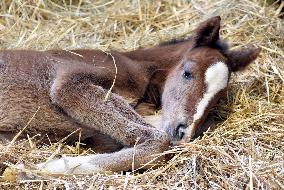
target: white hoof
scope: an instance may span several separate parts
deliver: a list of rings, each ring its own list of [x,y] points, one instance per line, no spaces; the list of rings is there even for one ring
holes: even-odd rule
[[[14,167],[10,167],[6,168],[2,175],[5,181],[16,182],[17,180],[17,182],[25,180],[31,180],[36,178],[34,174],[32,174],[32,172],[25,169],[24,164],[19,164]]]

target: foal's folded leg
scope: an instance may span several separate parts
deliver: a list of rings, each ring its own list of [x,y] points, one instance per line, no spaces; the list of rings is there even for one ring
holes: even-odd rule
[[[161,153],[168,149],[169,143],[167,136],[165,133],[145,123],[141,117],[121,97],[113,93],[108,100],[104,100],[107,91],[99,86],[91,84],[87,81],[74,82],[74,79],[59,82],[55,81],[51,89],[50,95],[52,102],[62,110],[69,117],[84,126],[101,132],[110,136],[124,145],[130,148],[125,148],[117,152],[105,154],[99,154],[86,156],[70,157],[65,157],[51,161],[45,164],[38,164],[39,167],[52,173],[69,173],[73,174],[82,173],[90,173],[104,171],[122,171],[140,167],[153,159],[153,155]]]

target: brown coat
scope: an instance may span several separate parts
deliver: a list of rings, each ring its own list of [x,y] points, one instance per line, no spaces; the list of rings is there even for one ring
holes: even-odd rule
[[[0,133],[4,136],[16,133],[23,128],[34,114],[39,109],[25,132],[30,133],[46,133],[54,140],[63,138],[78,128],[82,128],[82,139],[92,138],[94,143],[107,152],[117,151],[113,153],[92,155],[86,157],[64,158],[52,161],[46,165],[39,164],[39,166],[52,172],[89,173],[105,170],[119,171],[137,168],[153,159],[150,155],[158,154],[169,148],[170,141],[176,133],[171,132],[180,130],[174,124],[163,130],[158,129],[146,123],[143,119],[133,108],[144,102],[149,102],[159,107],[161,103],[161,95],[164,89],[172,95],[176,91],[168,90],[183,83],[168,82],[168,86],[163,87],[169,74],[170,80],[179,75],[179,69],[183,58],[193,58],[204,66],[198,72],[205,72],[210,65],[210,59],[205,59],[203,55],[209,55],[224,60],[230,70],[236,71],[250,63],[258,54],[258,50],[239,51],[235,53],[218,44],[219,39],[220,17],[214,17],[200,24],[192,36],[179,42],[172,42],[153,47],[126,52],[112,51],[108,53],[98,50],[52,50],[43,52],[28,50],[1,50],[0,56]],[[179,96],[166,95],[162,102],[168,107],[173,103],[182,103]],[[115,65],[117,69],[116,81],[109,98],[105,101],[106,95],[111,86],[115,76]],[[163,113],[170,118],[179,110],[164,109]],[[206,109],[210,109],[219,97],[217,95]],[[190,103],[190,109],[194,110],[198,102]],[[204,89],[206,84],[198,81],[199,88]],[[178,135],[180,142],[189,140],[183,139],[183,135]],[[199,98],[195,92],[191,92],[195,99]],[[203,115],[202,120],[208,115],[206,110]],[[194,112],[189,112],[189,118],[194,116]],[[118,151],[121,147],[126,148]]]

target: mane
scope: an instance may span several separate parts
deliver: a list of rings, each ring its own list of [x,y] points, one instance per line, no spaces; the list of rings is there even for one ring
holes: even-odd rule
[[[229,49],[230,47],[228,43],[224,40],[219,39],[216,43],[214,43],[211,47],[218,50],[223,54],[226,55],[226,53]]]
[[[226,53],[230,46],[229,45],[225,40],[220,39],[215,43],[210,46],[210,47],[218,50],[223,54],[226,55]],[[191,36],[187,36],[189,37],[176,38],[166,41],[159,43],[158,46],[160,46],[175,45],[183,42],[186,42],[192,39],[192,37]]]
[[[187,37],[176,38],[166,41],[159,43],[158,47],[159,46],[162,46],[173,45],[184,42],[189,41],[191,38],[191,36]]]

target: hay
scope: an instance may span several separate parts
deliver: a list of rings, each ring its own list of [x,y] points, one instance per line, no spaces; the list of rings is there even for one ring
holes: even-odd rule
[[[64,176],[44,181],[34,181],[17,184],[1,180],[0,189],[51,189],[55,188],[64,189],[115,189],[176,189],[180,188],[215,189],[284,189],[284,79],[284,32],[283,21],[279,17],[282,4],[265,5],[266,1],[256,0],[251,1],[245,0],[193,0],[189,2],[184,0],[170,1],[158,1],[124,0],[120,1],[60,0],[47,1],[39,0],[1,0],[0,5],[0,48],[29,48],[43,50],[53,48],[90,48],[130,50],[143,46],[156,45],[159,41],[188,35],[199,22],[214,15],[222,15],[222,37],[230,41],[235,48],[253,44],[262,48],[262,54],[249,69],[242,73],[234,74],[227,97],[212,111],[219,123],[215,130],[210,130],[200,139],[171,151],[177,153],[170,163],[155,170],[150,170],[140,174],[136,173],[116,174],[111,173],[88,176]],[[57,151],[69,154],[87,154],[92,152],[79,145],[75,147],[56,144],[38,147],[34,137],[30,137],[29,140],[11,145],[7,153],[5,145],[0,147],[2,152],[0,158],[1,166],[5,163],[23,162],[32,166],[37,162],[46,160]]]

